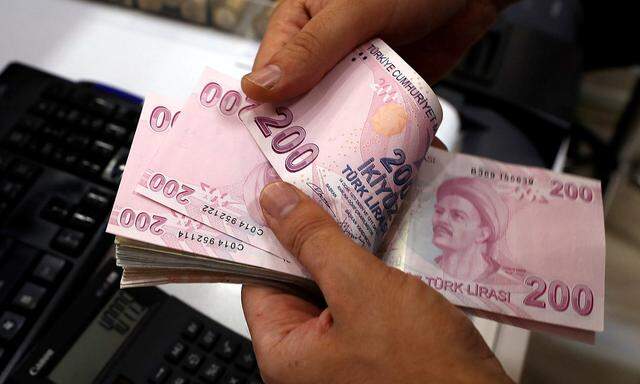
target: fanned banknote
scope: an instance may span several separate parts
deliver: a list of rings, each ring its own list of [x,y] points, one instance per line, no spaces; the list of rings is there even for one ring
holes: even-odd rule
[[[155,155],[149,158],[134,190],[139,194],[210,227],[278,256],[286,262],[293,265],[298,262],[279,243],[271,230],[266,226],[258,201],[260,193],[264,186],[280,178],[256,145],[238,117],[240,111],[256,107],[254,103],[241,94],[239,81],[210,69],[206,69],[189,100],[175,129],[168,133]]]
[[[327,210],[340,225],[344,232],[364,248],[375,252],[396,216],[442,119],[442,111],[439,101],[426,82],[380,39],[375,39],[358,48],[346,57],[309,92],[293,102],[274,105],[266,104],[240,111],[240,117],[262,151],[282,178],[301,189]]]
[[[134,189],[149,160],[154,156],[171,131],[175,130],[175,126],[183,117],[176,104],[156,95],[150,95],[146,99],[127,161],[125,169],[110,217],[107,232],[154,246],[165,247],[175,251],[254,266],[298,276],[307,276],[296,261],[290,262],[209,227],[195,220],[135,193]],[[169,195],[178,193],[178,186],[168,181],[163,187],[163,191]]]
[[[181,112],[165,100],[154,96],[147,98],[107,230],[117,235],[117,259],[125,269],[123,286],[131,286],[194,281],[262,283],[317,295],[318,290],[299,263],[281,246],[263,219],[258,197],[265,184],[282,179],[295,184],[327,210],[354,241],[382,256],[387,264],[417,276],[458,306],[493,314],[511,323],[517,318],[524,323],[579,330],[602,330],[604,297],[604,226],[600,186],[597,181],[432,149],[426,152],[442,117],[438,100],[426,83],[378,38],[351,52],[313,91],[291,102],[278,105],[257,105],[242,94],[238,81],[207,68]]]

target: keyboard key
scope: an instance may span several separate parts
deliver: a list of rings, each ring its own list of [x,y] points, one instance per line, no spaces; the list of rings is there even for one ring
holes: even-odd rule
[[[191,320],[186,326],[185,328],[182,332],[182,336],[188,340],[192,341],[196,339],[202,329],[202,324],[199,322],[195,320]]]
[[[35,165],[31,164],[19,159],[15,159],[10,166],[10,175],[15,178],[19,180],[28,182],[32,181],[41,170],[41,168]]]
[[[42,145],[40,140],[34,139],[33,139],[27,143],[24,147],[24,152],[32,157],[37,156],[40,150]]]
[[[69,205],[66,201],[59,197],[52,197],[49,201],[41,211],[41,215],[44,219],[60,224],[65,223],[69,215]]]
[[[91,141],[90,137],[84,134],[79,134],[75,133],[68,136],[65,141],[67,145],[77,151],[81,151],[88,146]]]
[[[245,384],[246,382],[246,377],[243,376],[232,370],[228,370],[221,381],[220,384]]]
[[[40,101],[36,103],[32,110],[33,110],[33,112],[42,116],[50,116],[57,108],[54,102],[46,100],[40,100]]]
[[[90,121],[88,127],[89,128],[91,132],[98,132],[102,130],[104,126],[105,123],[103,119],[95,117],[92,117]]]
[[[5,253],[2,265],[0,265],[0,303],[4,302],[10,292],[15,291],[17,285],[31,268],[38,256],[39,251],[22,243],[15,242]]]
[[[36,309],[42,300],[46,292],[45,288],[29,282],[27,282],[20,290],[16,296],[13,301],[13,305],[27,311],[32,311]]]
[[[170,379],[169,382],[171,384],[189,384],[189,381],[185,376],[179,375]]]
[[[113,114],[117,108],[116,104],[111,101],[101,97],[95,97],[87,105],[92,111],[105,116],[109,116]]]
[[[32,132],[37,132],[41,130],[44,126],[45,122],[44,120],[38,117],[30,115],[25,115],[27,116],[22,117],[18,123],[18,126],[22,129]]]
[[[75,125],[79,123],[83,115],[82,114],[79,110],[73,108],[71,109],[70,109],[65,117],[64,121],[68,124],[73,125]]]
[[[60,163],[62,166],[69,170],[74,170],[78,162],[78,155],[71,153],[66,153],[65,155],[63,150],[62,154],[63,153]],[[54,158],[56,158],[56,153],[54,153]]]
[[[46,125],[42,131],[42,135],[45,137],[55,141],[62,141],[66,137],[68,133],[67,129],[61,126],[55,125]]]
[[[2,180],[0,183],[0,195],[6,200],[11,201],[15,200],[20,197],[21,193],[24,189],[22,184],[15,182],[7,180]]]
[[[51,255],[45,255],[38,264],[33,272],[33,276],[44,281],[48,283],[55,283],[61,276],[63,272],[66,262],[62,259]]]
[[[111,201],[109,197],[102,193],[94,190],[90,190],[82,199],[80,205],[85,208],[91,208],[103,212],[110,208]]]
[[[3,313],[0,317],[0,339],[7,341],[11,340],[19,333],[21,329],[24,325],[26,319],[22,316],[16,314],[8,311]]]
[[[165,382],[171,373],[171,369],[168,367],[164,365],[160,365],[153,371],[152,375],[148,378],[148,382],[152,384],[161,384]]]
[[[56,114],[60,111],[61,108],[63,108],[61,105],[55,102],[49,102],[49,107],[47,111],[43,113],[43,117],[44,116],[51,118],[54,118]]]
[[[85,131],[95,133],[101,131],[104,126],[104,119],[100,118],[89,115],[84,115],[78,122],[79,127]]]
[[[70,111],[70,109],[66,107],[61,106],[60,108],[56,110],[55,114],[53,114],[53,118],[61,121],[65,121]]]
[[[187,346],[183,343],[179,341],[173,344],[165,354],[165,358],[172,363],[176,364],[180,361],[187,351]]]
[[[100,140],[94,141],[89,150],[89,151],[95,158],[102,159],[106,160],[111,158],[115,150],[114,145]]]
[[[203,362],[203,355],[200,354],[196,352],[191,352],[186,355],[183,364],[184,371],[185,370],[192,373],[196,372],[200,366]]]
[[[241,352],[238,356],[235,361],[236,366],[240,369],[247,372],[251,372],[256,366],[256,361],[255,356],[252,350],[247,348]]]
[[[7,144],[12,148],[23,148],[26,143],[31,139],[31,135],[27,133],[19,131],[12,131],[9,135],[6,140]]]
[[[40,148],[38,155],[40,157],[43,159],[47,160],[51,158],[55,149],[56,149],[56,145],[53,144],[55,143],[50,142],[46,141],[48,142],[44,142]]]
[[[78,254],[81,250],[84,245],[85,235],[82,233],[73,230],[67,229],[61,229],[58,233],[54,238],[51,245],[54,249],[58,250],[66,254],[74,256]]]
[[[82,231],[88,231],[92,229],[96,226],[97,222],[95,218],[87,214],[79,212],[74,212],[71,216],[69,220],[69,226],[75,229]]]
[[[113,123],[109,123],[105,128],[105,135],[110,138],[112,138],[118,141],[121,141],[125,139],[127,135],[127,129],[119,125]]]
[[[219,334],[211,330],[206,330],[201,337],[198,342],[198,345],[206,351],[209,352],[213,347],[219,336]]]
[[[216,383],[219,378],[221,377],[224,372],[224,366],[220,362],[213,361],[205,365],[199,376],[202,380],[209,384]]]
[[[114,116],[114,119],[122,123],[127,127],[131,129],[135,128],[137,124],[140,114],[141,110],[137,106],[136,108],[132,108],[121,106]]]
[[[237,352],[239,348],[239,343],[228,338],[224,338],[217,346],[215,351],[216,355],[225,360],[230,361],[234,357]]]
[[[99,176],[102,170],[102,168],[100,165],[93,162],[85,159],[86,160],[81,160],[78,167],[80,172],[88,176],[95,177]]]

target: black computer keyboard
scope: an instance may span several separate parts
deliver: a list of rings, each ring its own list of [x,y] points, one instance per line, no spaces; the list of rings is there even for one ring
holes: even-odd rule
[[[93,83],[75,83],[14,62],[0,74],[0,383],[4,382],[10,371],[41,335],[45,334],[55,318],[76,297],[113,243],[113,237],[105,234],[107,220],[140,113],[142,100],[126,93]]]
[[[120,274],[110,259],[98,271],[84,287],[80,295],[18,365],[10,376],[9,384],[61,384],[65,383],[126,384],[263,384],[250,341],[171,296],[154,287],[119,290],[118,283]]]

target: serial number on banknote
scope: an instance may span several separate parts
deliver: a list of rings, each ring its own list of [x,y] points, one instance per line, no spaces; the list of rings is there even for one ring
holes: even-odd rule
[[[237,242],[230,241],[226,240],[217,239],[211,236],[184,231],[180,230],[178,233],[178,239],[183,239],[205,244],[216,245],[220,248],[224,248],[241,251],[244,250],[244,244]]]
[[[221,211],[214,207],[205,204],[202,208],[202,212],[213,216],[218,218],[223,221],[251,233],[260,236],[264,234],[264,230],[259,227],[246,222],[239,218],[229,214]]]

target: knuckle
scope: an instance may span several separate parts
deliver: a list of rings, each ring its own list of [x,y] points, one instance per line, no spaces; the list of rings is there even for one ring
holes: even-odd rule
[[[335,234],[335,224],[329,221],[324,217],[313,216],[304,218],[295,222],[291,231],[290,240],[291,251],[296,255],[300,255],[316,249],[323,245],[327,245],[331,243],[331,239]]]
[[[281,17],[272,17],[269,23],[269,29],[272,30],[278,31],[282,33],[292,34],[296,32],[297,28],[297,25],[293,24],[285,18]]]
[[[314,33],[304,30],[299,31],[291,42],[284,47],[297,58],[307,61],[313,60],[315,58],[320,54],[322,47],[322,42]]]

